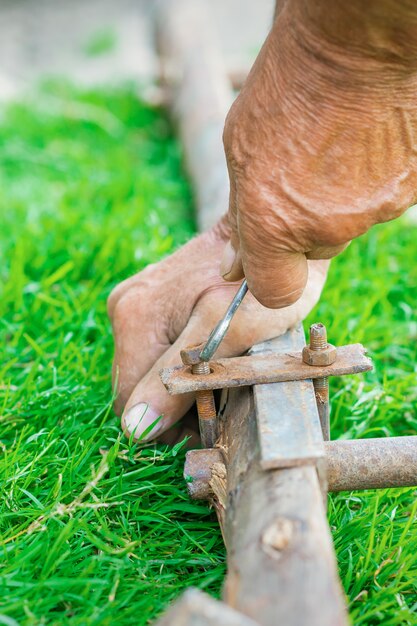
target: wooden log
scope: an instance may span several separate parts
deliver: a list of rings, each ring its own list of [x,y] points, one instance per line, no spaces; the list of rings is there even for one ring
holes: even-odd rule
[[[297,626],[307,623],[311,626],[336,626],[348,623],[337,573],[337,567],[317,473],[314,467],[306,466],[289,469],[265,471],[260,468],[256,437],[256,417],[250,390],[239,393],[232,392],[229,404],[235,426],[240,428],[235,433],[238,449],[228,465],[228,493],[224,534],[228,551],[228,571],[223,599],[233,607],[256,620],[264,626],[274,626],[281,623],[287,626]]]
[[[262,385],[251,388],[233,389],[225,392],[221,423],[221,438],[219,447],[223,454],[227,471],[227,494],[226,507],[221,520],[228,554],[228,571],[223,599],[233,607],[265,626],[299,626],[307,623],[311,626],[341,626],[347,624],[347,615],[337,571],[337,566],[317,471],[314,465],[265,471],[262,467],[258,436],[257,413],[269,399],[262,398]],[[285,351],[291,336],[264,343],[264,349],[279,349],[280,343]],[[302,391],[296,388],[304,383],[294,382],[292,388],[295,403],[302,400]],[[277,388],[288,384],[278,383],[268,386]],[[281,417],[285,420],[285,406],[281,407]],[[292,349],[298,348],[294,341]]]
[[[258,626],[255,622],[232,609],[222,602],[215,600],[206,594],[194,588],[190,588],[180,597],[156,623],[155,626]]]
[[[229,183],[222,141],[224,121],[233,99],[233,95],[227,73],[217,45],[209,13],[205,4],[200,0],[159,0],[156,4],[155,16],[156,38],[162,66],[161,74],[169,90],[168,99],[182,142],[186,164],[196,196],[198,225],[200,231],[206,230],[215,224],[228,208]]]
[[[311,465],[266,471],[261,468],[257,431],[256,412],[263,400],[254,387],[226,391],[223,395],[224,404],[221,413],[221,446],[224,463],[217,463],[215,476],[211,479],[211,490],[228,551],[228,572],[224,595],[226,602],[262,626],[300,626],[307,623],[312,626],[345,626],[346,612],[338,579],[335,559],[316,467]],[[227,209],[229,188],[221,137],[225,116],[233,98],[224,68],[210,33],[210,21],[199,0],[162,0],[157,4],[156,19],[159,51],[161,55],[165,82],[172,86],[172,107],[183,143],[186,163],[196,194],[199,227],[202,231],[212,225]],[[294,383],[293,392],[296,396],[302,383]]]

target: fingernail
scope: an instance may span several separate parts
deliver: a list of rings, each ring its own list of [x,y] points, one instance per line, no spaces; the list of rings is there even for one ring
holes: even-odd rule
[[[135,440],[148,441],[154,438],[160,429],[162,418],[161,414],[153,410],[147,403],[142,402],[131,407],[123,417],[125,429]]]
[[[220,272],[222,277],[225,278],[231,271],[233,267],[236,257],[236,253],[230,241],[226,245],[224,249],[223,255],[220,267]]]

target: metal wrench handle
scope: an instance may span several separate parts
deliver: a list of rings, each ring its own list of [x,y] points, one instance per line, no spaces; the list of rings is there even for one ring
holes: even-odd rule
[[[246,278],[242,283],[226,312],[223,318],[218,323],[212,331],[205,345],[200,354],[200,359],[203,361],[210,361],[223,339],[229,327],[233,317],[241,303],[248,290]]]

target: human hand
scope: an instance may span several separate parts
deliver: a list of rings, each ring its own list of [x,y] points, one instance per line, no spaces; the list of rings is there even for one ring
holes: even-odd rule
[[[302,294],[308,278],[308,259],[331,258],[345,248],[352,239],[364,233],[374,224],[395,218],[416,201],[417,177],[417,37],[406,37],[417,23],[417,9],[409,3],[386,0],[367,3],[357,0],[347,3],[318,0],[290,0],[282,5],[269,36],[239,96],[231,108],[225,125],[224,142],[230,178],[230,201],[229,218],[232,229],[231,241],[226,247],[222,264],[222,275],[227,280],[236,281],[246,276],[250,291],[264,306],[278,308],[294,303]]]
[[[220,259],[226,242],[231,234],[224,219],[214,229],[193,239],[169,257],[119,284],[109,296],[108,309],[114,331],[115,347],[113,378],[117,385],[116,412],[122,413],[122,427],[126,435],[139,439],[147,431],[142,440],[161,439],[162,434],[185,415],[195,400],[193,394],[170,396],[160,380],[159,373],[161,368],[180,364],[180,349],[206,340],[215,323],[223,316],[239,285],[225,282],[219,274]],[[263,308],[251,294],[247,295],[234,318],[228,333],[219,348],[216,357],[229,357],[239,355],[256,343],[280,335],[305,317],[318,300],[326,277],[328,261],[311,261],[309,265],[309,278],[303,297],[295,304],[279,311]],[[174,438],[179,438],[187,432],[178,428]],[[163,418],[152,427],[161,414]],[[165,441],[172,441],[173,435],[170,430],[170,439]]]

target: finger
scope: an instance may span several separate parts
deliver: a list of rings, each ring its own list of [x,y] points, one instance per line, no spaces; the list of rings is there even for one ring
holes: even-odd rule
[[[158,360],[145,375],[136,386],[127,403],[122,418],[122,427],[127,436],[132,436],[136,439],[148,440],[159,436],[179,420],[191,407],[195,398],[193,394],[169,395],[160,379],[159,373],[162,368],[170,367],[181,364],[180,353],[182,349],[206,340],[210,331],[219,318],[224,312],[237,290],[238,285],[230,285],[230,289],[223,291],[220,303],[213,292],[198,303],[188,324],[177,340]],[[238,354],[250,347],[252,339],[249,332],[247,339],[242,332],[242,337],[237,340],[235,333],[228,333],[215,357],[228,356]]]
[[[244,273],[248,283],[249,290],[261,304],[268,308],[277,309],[287,307],[295,303],[302,295],[307,283],[308,275],[308,265],[306,257],[303,253],[283,250],[278,244],[277,247],[262,245],[262,239],[254,239],[251,235],[249,239],[247,230],[244,226],[241,230],[241,250]]]
[[[159,373],[162,368],[175,366],[181,364],[180,351],[183,347],[200,342],[201,332],[196,335],[190,335],[186,333],[163,354],[137,384],[128,400],[122,416],[122,428],[127,437],[133,436],[134,440],[148,441],[162,434],[182,417],[191,407],[194,401],[194,394],[169,395],[160,379]]]
[[[115,408],[118,413],[125,404],[137,383],[161,355],[182,332],[190,317],[196,301],[202,292],[201,286],[207,282],[209,286],[216,278],[219,254],[230,231],[229,226],[220,222],[216,229],[193,239],[171,256],[156,265],[148,267],[116,288],[109,299],[109,309],[115,337],[115,355],[113,369],[113,380],[118,379],[118,396],[115,403]]]
[[[186,328],[172,347],[166,351],[137,385],[127,403],[122,419],[122,427],[127,436],[132,436],[136,439],[148,440],[159,437],[185,414],[194,402],[194,396],[190,394],[170,396],[161,382],[159,375],[160,369],[180,364],[180,350],[206,340],[211,329],[227,308],[239,286],[230,284],[220,294],[211,292],[199,302]],[[254,344],[282,334],[305,317],[317,301],[325,281],[329,261],[312,261],[310,279],[301,299],[293,305],[280,311],[265,308],[249,293],[233,319],[229,330],[216,354],[216,358],[236,356],[243,353]]]
[[[238,229],[240,241],[240,251],[245,275],[250,290],[259,302],[269,308],[277,309],[289,306],[300,298],[306,286],[308,277],[308,264],[304,253],[297,240],[298,234],[296,216],[287,214],[285,206],[279,206],[275,197],[263,186],[248,183],[246,179],[239,185],[239,200]]]
[[[113,318],[115,309],[117,305],[123,296],[129,291],[134,288],[143,281],[143,271],[140,273],[138,273],[124,280],[114,287],[108,297],[107,302],[107,312],[111,320]],[[146,267],[147,271],[154,266],[151,264]]]
[[[258,301],[266,307],[274,309],[279,309],[287,307],[297,302],[302,295],[306,286],[308,277],[308,267],[307,260],[304,254],[294,253],[282,253],[253,262],[253,252],[244,264],[244,269],[249,289]]]
[[[223,256],[221,267],[221,275],[226,280],[241,280],[244,276],[243,265],[240,250],[236,251],[231,240],[226,245]],[[277,303],[280,306],[272,306],[266,302],[264,298],[257,293],[257,288],[248,280],[250,289],[262,304],[271,308],[281,308],[289,305],[300,297],[303,290],[302,284],[304,280],[304,275],[299,289],[294,292],[288,287],[282,301]],[[305,257],[310,260],[323,260],[330,259],[336,256],[346,249],[350,242],[339,246],[325,247],[318,247],[313,250],[306,253]],[[292,283],[294,273],[294,262],[301,259],[302,266],[305,264],[301,254],[297,253],[293,253],[282,255],[282,253],[278,255],[278,271],[283,272],[283,279],[287,271]],[[257,283],[262,290],[262,287],[257,277],[256,278]],[[304,268],[301,268],[302,272],[304,273]],[[268,271],[268,267],[264,271]]]
[[[145,374],[170,345],[164,320],[160,319],[158,324],[155,324],[155,295],[142,289],[131,289],[120,298],[113,311],[112,323],[115,345],[115,351],[113,365],[113,382],[117,381],[117,397],[115,401],[115,412],[120,413],[136,384]]]
[[[250,290],[257,300],[266,307],[277,309],[289,306],[300,298],[306,285],[308,276],[308,266],[305,254],[297,249],[297,244],[292,241],[293,233],[285,221],[285,212],[279,212],[276,206],[271,205],[271,197],[268,191],[249,181],[239,182],[229,169],[231,184],[229,212],[232,230],[230,245],[226,246],[221,267],[224,280],[237,280],[245,276]]]

